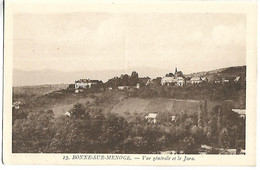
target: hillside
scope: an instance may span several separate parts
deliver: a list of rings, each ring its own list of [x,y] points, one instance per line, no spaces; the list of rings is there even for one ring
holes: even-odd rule
[[[189,115],[193,115],[198,113],[200,110],[200,104],[203,104],[203,101],[197,100],[185,100],[173,99],[161,98],[156,98],[145,99],[139,98],[128,98],[116,104],[110,112],[122,116],[127,117],[131,117],[135,115],[136,114],[142,115],[146,115],[150,113],[156,113],[160,114],[164,113],[168,113],[172,115],[176,115],[181,113],[185,113]],[[208,111],[211,111],[213,107],[222,103],[230,104],[231,106],[235,104],[230,101],[218,102],[208,101],[207,107]]]
[[[13,101],[20,101],[30,109],[35,110],[43,109],[44,110],[49,109],[54,111],[55,115],[60,115],[71,109],[75,103],[79,103],[94,102],[100,106],[105,112],[109,112],[121,115],[122,116],[132,116],[137,113],[140,114],[147,114],[151,112],[177,114],[185,111],[189,115],[199,111],[199,103],[206,98],[208,98],[208,109],[209,111],[215,106],[229,100],[233,108],[244,108],[245,102],[245,87],[238,84],[231,86],[227,84],[222,85],[208,84],[200,86],[170,87],[158,87],[149,91],[140,89],[134,97],[128,97],[130,92],[126,92],[117,90],[95,93],[91,92],[76,94],[72,91],[63,90],[68,87],[68,84],[57,84],[53,85],[45,85],[31,86],[13,87]],[[202,72],[191,74],[185,76],[204,76],[210,78],[211,76],[230,77],[240,76],[245,79],[246,66],[241,66],[237,67],[232,67],[219,69],[206,72]],[[148,97],[144,97],[144,92],[151,95]],[[152,97],[151,94],[155,94]]]
[[[125,113],[132,115],[136,113],[140,114],[157,113],[169,113],[174,115],[182,112],[186,112],[188,114],[193,114],[193,112],[198,111],[200,101],[184,100],[171,99],[163,98],[141,99],[143,98],[130,98],[122,101],[115,105],[111,111],[111,113],[119,114],[120,115],[124,117]]]
[[[13,74],[13,86],[31,86],[47,84],[60,84],[65,83],[67,84],[74,83],[75,80],[83,78],[97,79],[106,82],[107,80],[116,76],[119,76],[124,73],[131,74],[132,71],[137,71],[140,77],[152,77],[150,78],[163,77],[167,73],[169,73],[169,70],[162,69],[158,68],[142,67],[137,68],[132,68],[125,70],[114,70],[92,71],[87,71],[89,70],[74,72],[65,72],[54,70],[30,71],[26,71],[14,69]],[[185,77],[204,76],[218,75],[221,76],[240,76],[245,77],[246,66],[238,66],[236,67],[231,67],[218,69],[210,71],[206,71],[188,74],[185,74]]]
[[[68,86],[68,84],[53,84],[51,85],[43,85],[29,86],[25,86],[13,87],[13,93],[16,95],[24,95],[22,94],[30,95],[39,96],[43,95],[56,91],[63,89],[66,89]]]
[[[245,77],[246,70],[246,66],[235,66],[237,67],[232,67],[224,68],[208,71],[199,72],[195,73],[187,74],[184,76],[188,77],[203,76],[207,77],[208,76],[216,75],[222,77],[231,77],[231,76],[233,77],[238,76]]]

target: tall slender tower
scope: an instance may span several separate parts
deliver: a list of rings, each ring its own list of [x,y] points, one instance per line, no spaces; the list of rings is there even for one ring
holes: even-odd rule
[[[175,69],[175,78],[177,78],[177,74],[178,70],[177,72],[177,66]]]

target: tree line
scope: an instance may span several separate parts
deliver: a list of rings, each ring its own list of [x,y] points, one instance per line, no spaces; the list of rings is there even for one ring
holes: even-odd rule
[[[163,113],[159,116],[156,124],[150,123],[143,117],[137,115],[130,121],[120,116],[104,112],[100,107],[89,104],[84,105],[80,104],[76,104],[71,110],[71,117],[61,116],[55,119],[53,111],[49,110],[39,112],[31,113],[25,118],[14,120],[13,127],[12,150],[15,153],[116,153],[139,154],[149,154],[167,150],[174,150],[177,152],[183,152],[187,154],[194,154],[199,153],[201,144],[208,145],[217,148],[228,148],[245,149],[245,120],[241,118],[235,113],[229,110],[224,106],[215,106],[211,112],[207,111],[207,103],[205,102],[200,105],[199,111],[194,111],[194,115],[189,115],[184,112],[177,115],[173,121],[169,118],[169,113]]]

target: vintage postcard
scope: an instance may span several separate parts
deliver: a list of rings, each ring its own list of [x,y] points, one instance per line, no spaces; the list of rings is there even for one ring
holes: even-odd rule
[[[255,166],[256,161],[256,24],[256,1],[198,1],[194,2],[160,1],[75,1],[6,0],[4,8],[4,81],[3,139],[3,163],[8,164],[49,164],[74,165],[215,165]]]

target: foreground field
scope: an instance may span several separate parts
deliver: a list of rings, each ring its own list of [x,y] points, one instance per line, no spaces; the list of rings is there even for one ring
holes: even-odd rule
[[[46,153],[124,153],[145,154],[162,153],[162,151],[173,151],[177,153],[194,154],[204,153],[217,154],[224,153],[220,150],[232,150],[232,154],[240,154],[240,151],[245,149],[245,119],[240,117],[237,113],[231,111],[232,108],[239,108],[244,106],[243,96],[237,99],[238,92],[244,95],[244,89],[240,88],[233,88],[225,85],[212,86],[205,91],[205,86],[175,87],[158,87],[154,88],[148,86],[140,89],[124,90],[86,90],[81,93],[76,93],[72,90],[66,89],[59,89],[55,91],[51,88],[42,89],[35,93],[39,87],[16,90],[13,94],[13,98],[14,102],[20,101],[19,108],[13,108],[13,152],[18,153],[37,153],[41,152]],[[150,113],[157,113],[156,122],[147,120],[146,117]],[[230,91],[230,95],[224,95],[228,88],[234,90]],[[206,151],[200,146],[206,146],[211,149]],[[64,116],[69,111],[71,116]],[[231,152],[226,152],[223,154],[231,154]]]
[[[112,92],[108,91],[101,93],[90,93],[76,94],[72,92],[68,92],[64,87],[60,86],[50,86],[42,87],[37,86],[35,87],[19,87],[14,88],[14,100],[18,101],[22,101],[24,108],[30,108],[30,110],[53,110],[55,117],[59,116],[64,115],[64,113],[72,109],[75,104],[79,103],[84,104],[89,103],[95,105],[99,105],[104,111],[126,117],[131,117],[135,115],[144,115],[150,113],[167,113],[173,115],[184,113],[191,115],[200,112],[200,105],[203,104],[204,100],[194,100],[186,99],[188,100],[166,98],[160,97],[145,98],[137,97],[128,97],[127,93],[123,91],[116,90]],[[231,100],[217,101],[213,101],[207,100],[207,110],[211,111],[214,106],[226,104],[231,108],[237,108],[237,102]],[[31,97],[27,100],[29,94],[36,94]],[[57,91],[54,89],[60,89]]]

